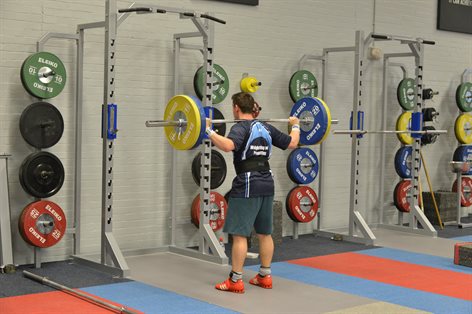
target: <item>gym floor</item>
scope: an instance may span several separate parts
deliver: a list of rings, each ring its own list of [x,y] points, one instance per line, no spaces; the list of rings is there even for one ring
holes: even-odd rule
[[[214,290],[214,284],[225,279],[230,270],[230,266],[223,266],[170,253],[161,253],[129,257],[127,261],[131,271],[131,279],[118,279],[85,267],[67,262],[45,263],[41,269],[34,269],[30,266],[22,266],[13,274],[0,274],[0,313],[109,313],[111,311],[22,277],[22,270],[26,269],[64,285],[74,288],[143,313],[390,313],[472,313],[472,268],[452,264],[454,243],[472,241],[472,229],[459,229],[453,226],[447,226],[434,238],[383,229],[375,230],[378,246],[374,247],[340,241],[335,241],[310,235],[303,235],[298,239],[284,238],[281,244],[277,245],[272,268],[274,279],[274,289],[266,290],[246,284],[246,293],[241,295]],[[244,276],[245,282],[258,271],[258,260],[247,259]],[[48,300],[44,307],[38,306]],[[231,251],[227,245],[227,255]]]

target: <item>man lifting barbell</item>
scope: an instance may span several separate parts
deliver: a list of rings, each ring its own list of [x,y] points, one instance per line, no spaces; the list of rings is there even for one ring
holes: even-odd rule
[[[233,151],[233,156],[236,175],[233,181],[228,204],[228,212],[223,231],[231,235],[233,240],[232,251],[232,268],[228,279],[216,285],[215,289],[238,293],[244,293],[244,284],[242,280],[242,271],[247,252],[247,238],[250,236],[253,226],[259,241],[261,266],[258,274],[249,281],[253,285],[268,289],[272,288],[271,264],[274,248],[272,237],[272,212],[274,193],[274,183],[268,160],[269,160],[273,145],[283,150],[289,148],[293,149],[297,147],[300,136],[299,118],[291,117],[287,120],[291,126],[290,136],[286,134],[269,124],[255,119],[254,109],[256,105],[252,96],[247,93],[241,92],[233,95],[233,115],[236,120],[244,120],[233,125],[227,137],[219,135],[210,128],[211,120],[206,120],[206,132],[213,143],[216,147],[226,152]]]

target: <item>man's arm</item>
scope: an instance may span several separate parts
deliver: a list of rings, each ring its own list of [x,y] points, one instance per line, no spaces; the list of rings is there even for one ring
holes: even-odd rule
[[[216,147],[225,152],[229,152],[234,150],[235,148],[234,142],[230,139],[225,137],[218,134],[214,131],[210,132],[209,137],[212,142]]]
[[[211,120],[207,118],[206,121],[206,132],[209,138],[216,147],[225,152],[229,152],[234,150],[235,148],[234,142],[230,139],[225,137],[218,134],[210,128],[211,124]]]

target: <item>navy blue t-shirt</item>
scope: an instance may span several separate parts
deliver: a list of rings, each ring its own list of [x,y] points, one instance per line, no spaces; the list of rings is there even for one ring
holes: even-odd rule
[[[248,160],[254,157],[265,157],[269,159],[273,145],[283,150],[287,149],[291,141],[291,137],[269,124],[256,120],[248,120],[234,124],[227,137],[232,140],[235,146],[233,153],[233,163],[238,163],[244,160]],[[238,174],[233,180],[231,192],[231,197],[240,198],[244,198],[266,196],[274,195],[274,183],[271,171],[251,171]]]

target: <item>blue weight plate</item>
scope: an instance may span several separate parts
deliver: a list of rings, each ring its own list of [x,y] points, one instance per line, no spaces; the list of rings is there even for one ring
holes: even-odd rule
[[[461,146],[457,147],[455,151],[454,150],[453,161],[472,161],[472,146],[470,145],[463,145],[465,146]],[[472,175],[472,170],[467,171],[469,172],[463,173],[466,175]]]
[[[412,147],[410,146],[402,146],[397,152],[395,156],[395,169],[398,175],[402,178],[411,178],[411,163]],[[421,160],[420,162],[420,167],[421,165]]]
[[[205,112],[202,105],[200,100],[197,97],[193,96],[188,96],[195,102],[198,107],[200,114],[201,126],[199,135],[198,139],[196,143],[192,148],[192,149],[195,148],[200,145],[205,134],[206,124],[206,117]]]
[[[329,113],[319,99],[315,98],[307,97],[298,100],[293,106],[290,113],[291,116],[295,116],[302,120],[305,118],[313,119],[313,123],[306,124],[301,121],[300,126],[300,143],[304,145],[313,145],[322,141],[330,125],[329,117]]]
[[[291,180],[295,183],[300,184],[308,184],[314,181],[318,173],[319,166],[318,159],[314,151],[308,148],[299,148],[292,151],[287,161],[287,171]]]
[[[292,151],[289,155],[287,159],[286,165],[287,173],[289,177],[292,181],[296,183],[296,179],[292,176],[292,171],[290,171],[290,167],[292,163],[293,157],[293,152],[295,151]]]

